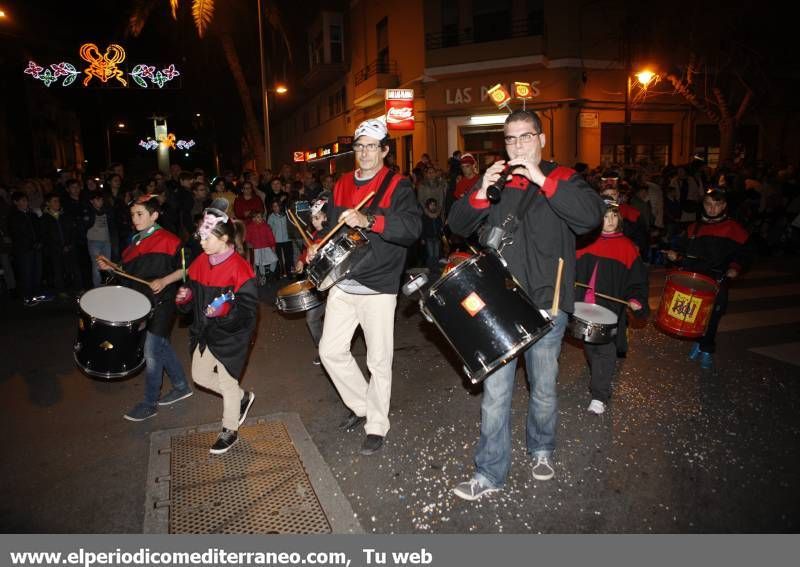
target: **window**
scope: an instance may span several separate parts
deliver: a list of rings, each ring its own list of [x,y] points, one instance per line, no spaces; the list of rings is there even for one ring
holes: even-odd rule
[[[672,124],[631,124],[631,158],[634,164],[650,164],[660,166],[665,166],[670,162],[672,138]],[[606,166],[616,163],[623,164],[625,160],[624,131],[624,124],[605,123],[601,124],[601,153],[600,160],[602,165]]]
[[[377,50],[377,73],[389,73],[389,50],[388,17],[384,17],[376,26]]]
[[[329,27],[330,39],[330,43],[331,63],[339,63],[343,62],[343,55],[344,51],[343,46],[342,29],[341,25],[334,24]]]
[[[446,47],[459,45],[459,4],[458,0],[442,0],[441,5],[442,33],[442,47]]]
[[[544,0],[527,0],[527,29],[528,35],[542,35],[544,32]]]
[[[313,69],[324,61],[323,39],[321,31],[312,39],[309,45],[309,58],[310,68]]]
[[[492,41],[509,37],[511,29],[511,0],[473,0],[473,38],[475,42],[481,42]]]

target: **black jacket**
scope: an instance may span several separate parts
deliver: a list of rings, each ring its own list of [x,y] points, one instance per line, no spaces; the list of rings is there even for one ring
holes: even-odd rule
[[[174,235],[163,229],[158,229],[150,236],[128,246],[122,253],[122,265],[125,271],[140,278],[150,281],[154,279],[163,277],[173,272],[181,266],[181,259],[180,255],[181,245],[180,240]],[[151,299],[155,308],[152,318],[148,321],[148,330],[153,334],[164,337],[169,337],[175,313],[175,305],[174,300],[178,285],[174,283],[168,286],[158,294],[153,294],[149,287],[132,280],[120,278],[121,284],[141,292]]]
[[[740,272],[751,264],[754,256],[754,248],[747,232],[739,223],[729,218],[716,222],[697,222],[690,225],[685,233],[679,239],[676,249],[684,255],[679,262],[684,269],[701,273],[717,279],[723,276],[728,269],[735,269]]]
[[[8,217],[9,232],[12,242],[12,250],[14,254],[23,254],[35,251],[41,248],[41,240],[39,222],[38,217],[30,211],[23,212],[15,208]]]
[[[609,235],[600,235],[592,242],[577,251],[576,281],[585,284],[591,284],[594,278],[594,288],[596,292],[626,300],[636,300],[643,308],[633,312],[639,319],[645,317],[649,314],[648,295],[649,289],[647,271],[633,242],[621,234]],[[616,338],[616,345],[619,352],[627,352],[627,308],[619,303],[595,296],[595,303],[611,310],[618,316],[618,330]],[[576,300],[585,301],[586,288],[578,287],[576,291]]]
[[[179,306],[180,311],[186,313],[193,310],[193,321],[190,328],[190,354],[199,346],[202,352],[208,347],[212,354],[225,368],[232,377],[240,379],[243,373],[251,340],[256,328],[258,307],[258,293],[253,270],[249,263],[236,252],[223,262],[215,266],[210,263],[208,255],[204,253],[193,261],[188,271],[188,284],[192,292],[191,302]],[[224,316],[213,318],[206,317],[205,309],[214,299],[228,291],[234,291],[235,297],[231,310]]]
[[[389,184],[388,188],[380,202],[376,205],[374,214],[376,221],[371,231],[367,232],[370,243],[371,250],[368,256],[348,277],[379,293],[394,294],[398,293],[406,260],[407,248],[419,239],[421,233],[422,213],[411,185],[407,178],[395,175]],[[346,173],[336,184],[333,193],[333,203],[328,203],[329,211],[328,216],[335,224],[344,210],[355,207],[362,199],[372,191],[377,191],[389,170],[384,166],[373,178],[366,182],[356,181],[353,172]],[[360,211],[365,212],[372,204],[374,197]]]
[[[573,312],[575,271],[575,235],[584,234],[599,226],[606,210],[602,198],[574,170],[543,161],[539,165],[547,179],[513,234],[513,242],[503,248],[502,255],[507,262],[510,270],[539,308],[548,309],[552,306],[559,257],[564,259],[564,265],[560,295],[560,309],[568,313]],[[480,178],[469,194],[454,203],[448,217],[448,224],[454,233],[467,237],[474,233],[485,220],[489,226],[501,226],[508,215],[517,211],[526,191],[539,189],[525,177],[515,175],[506,184],[499,202],[495,204],[474,198],[481,184]]]

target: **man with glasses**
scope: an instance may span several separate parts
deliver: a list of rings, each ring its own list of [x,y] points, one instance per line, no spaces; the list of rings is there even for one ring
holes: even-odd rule
[[[545,139],[538,114],[527,110],[516,110],[505,119],[504,132],[508,160],[494,163],[464,197],[453,205],[448,221],[453,232],[468,237],[483,223],[504,229],[510,240],[501,250],[511,272],[537,306],[551,312],[559,257],[565,261],[560,288],[560,303],[553,329],[524,352],[526,372],[530,386],[526,431],[527,449],[533,460],[532,477],[543,482],[555,476],[551,458],[554,449],[557,424],[557,402],[556,385],[559,355],[568,315],[573,310],[575,271],[575,235],[589,232],[602,224],[605,208],[603,200],[574,170],[541,160]],[[476,470],[472,478],[454,487],[454,493],[463,499],[474,500],[500,489],[506,481],[511,461],[511,432],[510,413],[517,363],[515,358],[487,377],[483,383],[480,436],[475,458]],[[507,181],[499,199],[492,203],[487,197],[487,189],[498,181],[502,175],[507,175]],[[522,210],[526,211],[518,222],[507,221]]]
[[[329,213],[332,219],[344,220],[349,227],[363,229],[369,238],[371,250],[363,261],[344,279],[331,288],[327,300],[323,332],[319,346],[319,355],[350,414],[340,425],[341,430],[352,431],[363,424],[366,434],[361,450],[361,455],[370,455],[381,449],[390,426],[388,417],[391,393],[393,350],[394,314],[408,247],[419,239],[421,232],[421,212],[409,180],[393,173],[383,163],[389,151],[386,125],[379,120],[367,120],[356,127],[353,146],[357,167],[356,171],[344,174],[335,185]],[[359,324],[363,330],[367,347],[367,364],[372,378],[367,382],[350,351],[352,337]],[[377,194],[359,212],[353,208],[374,190]],[[316,248],[311,245],[308,258],[313,258]],[[380,194],[386,178],[385,192]]]

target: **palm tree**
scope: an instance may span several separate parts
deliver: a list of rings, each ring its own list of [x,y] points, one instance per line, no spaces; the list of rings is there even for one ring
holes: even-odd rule
[[[207,31],[212,31],[220,40],[223,52],[235,83],[245,115],[245,137],[255,156],[258,169],[263,171],[266,165],[263,133],[256,117],[255,107],[232,35],[230,21],[224,17],[224,11],[215,18],[215,7],[214,0],[192,0],[191,11],[197,33],[200,38],[204,37]],[[273,40],[274,46],[276,36],[280,39],[291,61],[291,51],[278,9],[274,2],[267,2],[261,16],[265,18],[270,29],[274,31]],[[159,0],[139,0],[129,20],[128,31],[134,36],[138,36],[152,10]],[[177,21],[180,0],[169,0],[172,17]],[[211,26],[212,22],[216,24],[212,30]]]

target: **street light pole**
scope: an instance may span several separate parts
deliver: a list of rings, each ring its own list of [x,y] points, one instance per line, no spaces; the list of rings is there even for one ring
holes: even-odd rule
[[[631,161],[631,104],[630,100],[632,84],[630,71],[629,68],[626,72],[627,76],[627,82],[625,94],[624,123],[624,165],[630,165]]]
[[[261,5],[262,0],[258,0],[258,22],[259,38],[260,60],[261,84],[263,99],[263,121],[264,139],[265,167],[271,170],[271,155],[269,125],[269,110],[268,91],[267,87],[263,35],[263,21]]]

